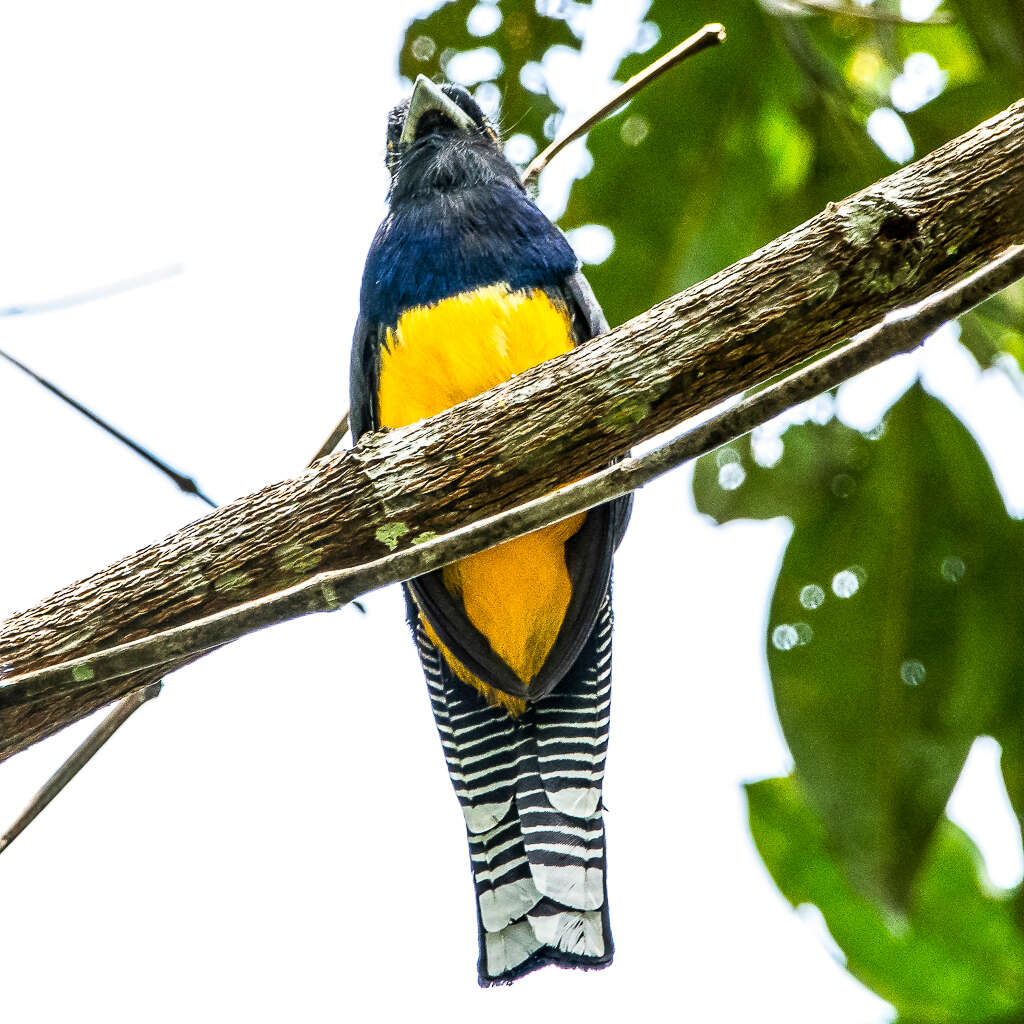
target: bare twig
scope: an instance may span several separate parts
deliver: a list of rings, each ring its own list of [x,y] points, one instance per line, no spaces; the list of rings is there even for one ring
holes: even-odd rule
[[[349,412],[347,408],[330,435],[323,443],[314,456],[306,466],[311,467],[319,460],[332,454],[349,428]]]
[[[163,682],[158,682],[134,692],[123,698],[79,746],[35,795],[20,815],[0,838],[0,855],[4,852],[25,829],[33,821],[109,739],[120,726],[143,704],[159,695]]]
[[[0,350],[0,357],[29,376],[55,396],[125,445],[171,479],[185,493],[192,494],[212,507],[216,507],[216,503],[201,491],[194,479],[174,469],[45,378],[8,353]],[[0,308],[0,318],[39,314],[61,310],[96,301],[159,282],[182,273],[182,265],[176,264],[121,281],[54,299],[31,303],[22,303]]]
[[[53,299],[30,303],[20,303],[0,308],[0,318],[4,318],[57,311],[95,301],[160,282],[181,273],[183,268],[179,263],[106,285]]]
[[[202,491],[194,479],[176,470],[138,443],[123,433],[78,401],[7,352],[0,350],[0,357],[7,361],[137,454],[173,481],[181,491],[194,495],[211,507],[216,509],[217,503]]]
[[[309,613],[334,610],[367,591],[425,574],[472,554],[589,509],[637,489],[671,469],[749,431],[794,404],[814,396],[897,353],[910,351],[943,324],[1024,276],[1024,246],[1013,246],[986,267],[945,291],[939,292],[912,308],[893,315],[818,362],[740,400],[736,405],[646,455],[629,459],[553,493],[419,545],[352,568],[322,573],[289,589],[144,638],[11,678],[3,693],[11,698],[20,690],[60,689],[66,692],[198,654],[258,629]]]
[[[141,704],[157,696],[162,686],[162,681],[139,689],[122,698],[71,756],[43,786],[18,818],[0,838],[0,855],[8,847],[127,720]],[[312,466],[317,461],[332,453],[348,429],[349,415],[347,409],[335,429],[308,465]],[[1,351],[0,356],[10,359],[54,392],[58,390]],[[351,602],[363,614],[366,608],[356,599]],[[96,418],[86,410],[86,415],[95,422]],[[60,392],[59,396],[75,404]],[[210,500],[200,495],[211,504]]]
[[[158,695],[162,686],[162,681],[135,691],[120,700],[95,729],[39,791],[19,817],[0,838],[0,855],[23,830],[24,830],[125,722],[140,705]],[[348,429],[349,415],[347,409],[334,430],[308,465],[312,466],[317,461],[332,453]],[[1,351],[0,355],[9,359],[53,391],[58,390]],[[365,615],[365,608],[360,601],[353,600],[352,604]],[[57,392],[62,397],[78,407],[76,403]],[[94,415],[86,411],[90,419],[97,420]],[[215,504],[200,493],[209,504]],[[105,428],[114,431],[100,421]]]
[[[0,838],[0,855],[8,847],[127,720],[141,704],[157,696],[162,686],[162,681],[139,689],[122,698],[71,756],[43,786],[18,818]],[[330,436],[308,465],[312,466],[317,461],[332,453],[347,430],[349,415],[347,410]],[[7,358],[66,400],[78,406],[52,386],[0,350],[0,356]],[[365,606],[353,599],[352,604],[365,615]],[[98,421],[94,415],[85,410],[89,418]],[[202,498],[215,507],[212,501],[201,494]],[[115,431],[99,421],[107,430]]]
[[[613,96],[597,110],[579,122],[566,133],[543,150],[528,166],[523,175],[524,181],[529,187],[552,158],[573,141],[583,135],[628,101],[650,83],[687,58],[724,41],[726,37],[726,30],[721,24],[712,23],[705,26],[633,77],[617,90]]]
[[[4,851],[55,797],[109,739],[141,704],[158,695],[163,682],[157,682],[134,692],[123,698],[39,791],[18,818],[0,838],[0,854]],[[182,273],[182,265],[176,264],[111,284],[50,300],[18,304],[0,308],[0,319],[59,311],[106,298],[159,282]],[[183,492],[195,495],[213,508],[217,504],[200,490],[194,479],[178,472],[118,430],[49,381],[1,349],[0,356],[30,377],[60,399],[127,446],[170,478]]]

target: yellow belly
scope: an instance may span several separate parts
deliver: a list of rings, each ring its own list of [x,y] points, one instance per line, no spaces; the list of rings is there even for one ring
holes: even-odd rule
[[[539,290],[511,292],[500,284],[453,296],[433,306],[411,308],[400,317],[381,355],[379,411],[381,426],[398,427],[432,416],[573,347],[568,311]],[[442,570],[446,589],[461,599],[470,622],[486,637],[495,652],[526,685],[536,676],[550,652],[563,621],[572,592],[565,559],[565,543],[578,531],[586,517],[582,514],[462,560]],[[523,702],[502,694],[475,677],[443,647],[427,622],[427,630],[459,677],[514,713],[523,709]]]

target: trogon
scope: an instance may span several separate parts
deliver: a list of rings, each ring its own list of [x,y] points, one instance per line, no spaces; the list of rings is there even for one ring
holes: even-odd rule
[[[509,982],[545,964],[598,969],[611,962],[613,947],[608,915],[602,791],[609,723],[612,620],[610,586],[612,556],[629,517],[629,499],[620,499],[457,562],[405,584],[408,611],[447,765],[468,829],[480,945],[478,976],[482,986]],[[499,133],[467,91],[420,76],[409,99],[390,111],[387,130],[388,212],[373,240],[366,262],[351,358],[351,425],[354,439],[372,431],[402,427],[436,414],[608,330],[606,321],[566,239],[529,198],[515,168],[504,156]]]

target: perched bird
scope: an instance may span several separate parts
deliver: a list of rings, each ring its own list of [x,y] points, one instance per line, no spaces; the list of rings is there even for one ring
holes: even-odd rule
[[[608,737],[612,619],[610,597],[611,560],[629,516],[629,499],[620,499],[418,578],[405,586],[408,611],[451,779],[465,815],[477,904],[480,985],[507,983],[545,964],[598,969],[611,961],[613,949],[607,906],[601,793]],[[410,99],[390,111],[388,125],[389,210],[373,241],[366,261],[351,360],[351,422],[354,439],[371,431],[404,426],[439,413],[603,332],[608,326],[567,240],[528,197],[514,166],[504,157],[498,132],[465,89],[419,77]]]

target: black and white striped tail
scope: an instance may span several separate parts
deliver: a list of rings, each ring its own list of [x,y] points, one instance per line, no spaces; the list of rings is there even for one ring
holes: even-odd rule
[[[608,738],[612,625],[610,600],[607,596],[593,632],[569,675],[549,695],[514,720],[504,709],[490,706],[476,692],[456,678],[417,620],[414,630],[449,771],[466,819],[476,893],[480,941],[479,978],[481,986],[506,983],[547,964],[597,969],[611,963],[613,948],[607,909],[601,792]]]

